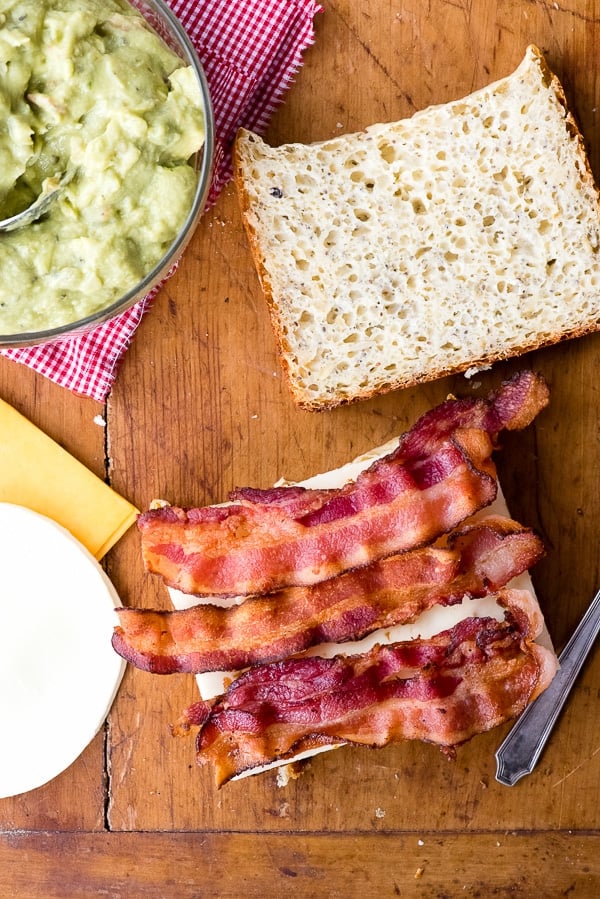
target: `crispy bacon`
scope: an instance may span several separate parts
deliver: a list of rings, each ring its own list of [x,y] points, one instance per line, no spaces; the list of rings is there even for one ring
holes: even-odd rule
[[[426,545],[493,500],[496,494],[495,470],[491,458],[493,441],[501,429],[524,427],[547,402],[547,389],[542,379],[530,372],[521,372],[487,399],[450,400],[423,416],[388,457],[378,460],[355,480],[336,492],[284,487],[266,491],[242,489],[232,493],[232,504],[188,511],[171,506],[139,515],[143,559],[148,570],[161,575],[167,584],[195,595],[234,595],[267,593],[289,586],[310,585],[393,554]]]
[[[392,557],[313,586],[289,588],[227,608],[204,603],[181,611],[118,609],[120,627],[115,628],[112,645],[121,656],[139,668],[157,674],[235,670],[280,659],[321,643],[361,639],[371,631],[413,621],[425,610],[437,604],[450,605],[461,601],[463,596],[478,597],[502,588],[509,580],[532,566],[543,554],[542,543],[533,532],[508,519],[494,516],[452,534],[444,548],[429,547]]]
[[[555,655],[532,641],[542,628],[541,614],[528,592],[506,589],[498,596],[506,609],[503,623],[489,618],[469,618],[432,638],[376,647],[366,654],[325,659],[316,657],[288,659],[269,665],[255,667],[240,676],[213,706],[196,702],[184,715],[177,728],[180,733],[198,725],[197,756],[199,764],[213,763],[218,786],[247,770],[294,757],[300,752],[343,742],[379,747],[398,740],[419,739],[450,749],[516,715],[550,683],[557,666]]]

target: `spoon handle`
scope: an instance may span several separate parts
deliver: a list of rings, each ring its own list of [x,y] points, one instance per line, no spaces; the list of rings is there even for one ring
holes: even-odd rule
[[[559,658],[560,667],[550,685],[522,714],[496,753],[497,768],[496,779],[504,785],[513,786],[521,777],[532,772],[539,758],[578,674],[600,630],[600,590],[594,598]]]

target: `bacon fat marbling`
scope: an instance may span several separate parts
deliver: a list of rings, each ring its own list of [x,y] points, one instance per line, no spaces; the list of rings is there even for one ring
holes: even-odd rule
[[[544,552],[540,539],[531,531],[505,518],[491,517],[451,534],[445,546],[428,547],[388,558],[309,587],[291,587],[226,608],[207,603],[176,612],[126,608],[118,610],[120,626],[114,630],[113,646],[127,661],[144,670],[161,674],[242,669],[301,652],[317,644],[357,640],[374,630],[414,621],[421,613],[435,605],[452,605],[467,597],[479,597],[495,591],[537,562]]]
[[[138,520],[144,561],[147,569],[162,576],[168,585],[194,595],[232,595],[268,593],[285,587],[314,584],[390,555],[426,545],[493,501],[497,491],[495,471],[491,456],[497,434],[505,428],[523,427],[547,403],[548,394],[543,380],[530,372],[521,372],[487,399],[451,399],[427,413],[401,438],[396,449],[337,491],[313,491],[291,486],[263,491],[245,488],[233,492],[231,504],[190,510],[168,507],[143,513]]]
[[[296,658],[253,668],[241,675],[212,707],[200,702],[189,708],[177,726],[180,733],[198,725],[197,762],[214,764],[218,786],[247,770],[292,757],[307,750],[338,743],[353,743],[377,748],[399,740],[424,740],[448,750],[516,715],[550,683],[558,664],[553,653],[533,642],[543,622],[536,603],[527,591],[505,590],[498,595],[507,612],[503,623],[489,618],[468,618],[432,638],[376,647],[367,653],[351,656]]]

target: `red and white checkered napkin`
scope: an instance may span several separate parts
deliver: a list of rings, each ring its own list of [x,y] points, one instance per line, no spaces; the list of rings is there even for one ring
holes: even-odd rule
[[[202,61],[210,88],[216,132],[214,173],[208,201],[212,204],[231,177],[231,145],[237,129],[242,126],[258,132],[263,131],[302,63],[302,53],[314,40],[313,17],[322,7],[313,0],[166,0],[187,31]],[[27,365],[56,383],[73,391],[103,401],[111,388],[119,364],[145,311],[150,307],[155,291],[131,309],[84,335],[35,347],[5,349],[0,352],[10,359]]]

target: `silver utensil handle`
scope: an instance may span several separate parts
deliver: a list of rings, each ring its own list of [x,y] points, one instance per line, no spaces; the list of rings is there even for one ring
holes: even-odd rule
[[[496,753],[497,768],[496,779],[504,785],[512,786],[523,776],[532,772],[539,758],[578,674],[600,630],[600,590],[594,598],[559,658],[560,667],[550,685],[521,715]]]

